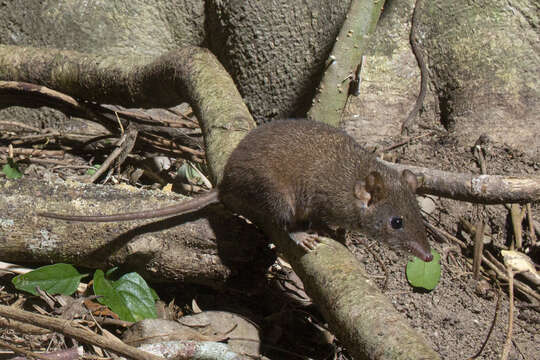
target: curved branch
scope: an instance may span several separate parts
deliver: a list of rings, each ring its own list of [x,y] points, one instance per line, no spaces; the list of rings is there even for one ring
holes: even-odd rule
[[[185,101],[191,104],[203,130],[206,144],[207,158],[214,182],[219,182],[226,160],[238,142],[255,124],[233,82],[229,75],[216,58],[206,49],[190,46],[169,52],[157,58],[144,57],[139,55],[121,57],[79,53],[74,51],[0,45],[0,80],[28,82],[43,85],[81,99],[102,103],[111,103],[139,107],[162,107],[175,105]]]
[[[420,76],[421,80],[420,85],[420,90],[413,108],[402,124],[401,130],[401,134],[404,135],[419,112],[423,105],[423,104],[427,90],[427,82],[428,74],[427,67],[417,41],[417,29],[419,8],[422,8],[422,0],[416,0],[415,6],[414,6],[409,37],[411,48],[420,69]]]

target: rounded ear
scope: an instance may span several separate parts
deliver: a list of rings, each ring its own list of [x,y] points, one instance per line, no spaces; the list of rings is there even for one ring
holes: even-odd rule
[[[354,194],[356,198],[360,201],[362,207],[367,207],[367,206],[379,201],[385,197],[384,192],[385,188],[384,181],[380,173],[375,171],[367,175],[365,179],[356,182],[354,189]]]
[[[371,199],[371,197],[370,193],[366,190],[366,186],[365,181],[358,181],[355,183],[354,190],[354,196],[359,200],[360,206],[361,207],[366,209]]]
[[[417,176],[412,172],[411,171],[406,169],[402,171],[402,176],[405,181],[408,185],[412,192],[415,193],[419,185]]]

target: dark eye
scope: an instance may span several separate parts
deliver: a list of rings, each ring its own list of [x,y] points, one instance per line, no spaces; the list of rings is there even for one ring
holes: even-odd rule
[[[403,221],[402,217],[399,217],[395,216],[391,218],[391,224],[392,228],[398,230],[396,229],[401,229],[403,226]]]

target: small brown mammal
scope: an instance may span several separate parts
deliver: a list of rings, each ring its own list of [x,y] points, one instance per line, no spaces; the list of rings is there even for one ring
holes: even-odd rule
[[[193,212],[213,203],[221,202],[230,210],[243,215],[263,228],[270,226],[288,232],[299,244],[305,240],[294,235],[313,229],[343,228],[349,230],[358,230],[375,239],[379,239],[391,246],[406,249],[424,261],[431,261],[432,257],[421,215],[414,193],[418,185],[416,177],[412,172],[405,170],[401,174],[377,162],[374,156],[362,149],[354,139],[341,130],[318,122],[303,120],[272,121],[251,131],[239,144],[230,157],[225,168],[223,179],[215,190],[185,202],[161,209],[114,215],[90,216],[75,216],[40,212],[41,216],[74,221],[106,222],[152,218]]]

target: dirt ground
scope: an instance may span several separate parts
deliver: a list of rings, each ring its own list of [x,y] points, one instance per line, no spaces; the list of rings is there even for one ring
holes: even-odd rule
[[[350,247],[364,265],[370,275],[391,299],[397,310],[403,314],[414,328],[421,332],[443,359],[468,359],[480,349],[496,317],[493,331],[478,359],[496,359],[500,357],[506,338],[509,304],[506,284],[494,278],[492,273],[483,271],[483,280],[479,283],[473,280],[471,270],[472,240],[458,227],[461,218],[474,224],[480,214],[489,226],[490,243],[484,248],[501,261],[500,250],[507,248],[512,238],[507,209],[501,205],[485,207],[441,198],[431,198],[433,206],[426,217],[429,222],[464,241],[470,248],[463,250],[455,243],[432,233],[430,239],[433,246],[441,255],[442,275],[439,285],[431,292],[415,291],[405,279],[405,267],[408,256],[367,241],[356,235],[350,237]],[[203,308],[226,309],[246,314],[264,328],[263,342],[267,345],[265,353],[271,359],[294,359],[303,358],[291,353],[323,360],[337,350],[336,358],[347,359],[346,351],[328,343],[328,337],[321,328],[313,326],[311,319],[317,319],[317,311],[311,306],[304,308],[283,306],[284,301],[274,292],[264,288],[255,290],[232,290],[225,295],[210,289],[198,287],[159,286],[159,295],[166,301],[174,299],[180,308],[189,308],[191,299],[196,299]],[[438,124],[423,118],[412,137],[429,133],[385,154],[401,162],[450,171],[479,173],[479,167],[471,149],[462,145]],[[510,359],[539,359],[540,337],[540,317],[538,304],[533,306],[524,296],[516,292],[514,323]],[[483,147],[489,174],[539,174],[540,163],[515,149],[488,141]],[[10,285],[8,276],[0,276],[0,303],[11,303],[19,295]],[[536,264],[540,262],[538,249],[531,248],[528,232],[525,226],[525,245]],[[34,164],[31,168],[23,167],[26,176],[41,177],[46,171]],[[379,148],[400,142],[401,138],[388,138]],[[540,207],[537,203],[532,209],[537,220]],[[9,329],[2,329],[0,336],[8,336]],[[287,354],[275,348],[288,349],[292,352]],[[280,317],[279,326],[273,321]]]
[[[502,293],[494,329],[479,359],[495,359],[500,358],[507,331],[509,304],[507,284],[486,276],[480,285],[472,278],[472,241],[460,227],[460,218],[474,224],[480,215],[489,227],[490,243],[485,245],[484,252],[489,252],[502,262],[500,251],[508,248],[513,238],[512,226],[509,219],[509,211],[502,205],[485,206],[435,197],[430,197],[435,206],[426,218],[432,224],[465,241],[469,248],[464,251],[458,245],[431,233],[431,244],[441,255],[442,272],[440,284],[432,292],[420,292],[412,290],[405,277],[405,258],[377,244],[370,244],[372,251],[368,252],[364,247],[358,247],[356,253],[371,274],[382,288],[384,281],[384,270],[381,264],[373,258],[372,253],[378,254],[388,274],[387,293],[396,308],[408,318],[412,326],[420,330],[428,341],[443,359],[468,359],[480,349],[494,320],[498,295],[498,286],[502,288]],[[409,137],[420,137],[406,145],[386,154],[399,162],[452,172],[479,173],[480,168],[473,152],[474,141],[467,146],[462,145],[464,139],[458,139],[435,121],[424,116],[417,121],[417,128]],[[514,317],[514,326],[510,359],[540,359],[540,317],[538,305],[534,307],[522,296],[517,296]],[[540,172],[539,160],[509,146],[489,140],[482,146],[488,174],[510,175],[515,174],[539,176]],[[538,247],[531,247],[528,236],[526,252],[538,265],[540,260]],[[375,144],[377,149],[384,148],[400,142],[401,138],[387,138],[384,142]],[[540,208],[538,203],[532,206],[534,217],[537,221]],[[351,122],[349,131],[354,132],[354,121]],[[531,285],[538,292],[538,286]]]

